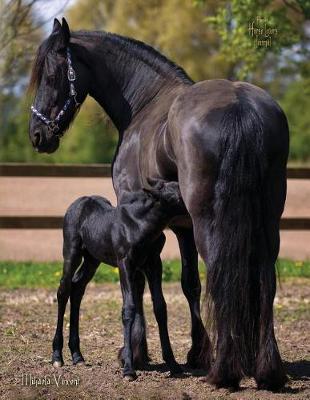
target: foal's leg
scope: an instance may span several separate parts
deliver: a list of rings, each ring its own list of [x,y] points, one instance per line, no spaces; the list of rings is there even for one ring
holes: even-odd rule
[[[162,288],[162,263],[159,255],[154,261],[154,263],[150,265],[146,268],[146,274],[152,298],[153,306],[154,313],[158,324],[161,344],[162,350],[162,355],[164,360],[167,364],[172,374],[177,374],[183,372],[180,366],[176,361],[172,350],[168,332],[167,323],[167,309],[165,300],[163,295]]]
[[[84,359],[82,355],[80,350],[79,327],[79,318],[80,306],[86,287],[88,283],[93,277],[100,263],[100,262],[88,254],[84,255],[84,261],[82,266],[78,271],[76,276],[73,277],[71,288],[70,301],[71,305],[70,316],[70,323],[69,346],[71,352],[73,364],[84,363]]]
[[[182,274],[181,279],[182,289],[189,305],[191,316],[191,326],[192,346],[187,356],[187,363],[190,368],[196,368],[209,369],[212,357],[212,352],[210,340],[203,324],[200,313],[200,304],[201,286],[198,268],[198,255],[194,239],[193,229],[172,228],[177,237],[181,254],[182,266]]]
[[[136,310],[137,310],[136,301],[134,290],[134,286],[135,272],[132,267],[131,263],[123,259],[119,264],[120,280],[123,299],[122,317],[124,332],[124,348],[122,353],[124,358],[123,375],[127,380],[131,381],[137,378],[137,376],[134,368],[133,359],[132,342],[133,326],[135,318]]]
[[[53,341],[53,349],[52,362],[54,367],[60,367],[64,364],[63,359],[62,353],[63,345],[63,322],[66,305],[70,295],[71,287],[71,282],[73,274],[80,264],[81,260],[81,254],[79,250],[75,249],[71,249],[67,253],[64,258],[63,275],[61,279],[57,294],[58,306],[58,314],[57,325],[55,335]]]
[[[146,331],[144,314],[143,305],[143,297],[145,286],[145,277],[142,271],[137,270],[135,273],[135,288],[136,310],[134,322],[132,330],[132,343],[134,368],[139,369],[143,369],[149,360],[148,353],[146,337]],[[125,365],[124,364],[124,346],[119,350],[118,357],[121,366]]]

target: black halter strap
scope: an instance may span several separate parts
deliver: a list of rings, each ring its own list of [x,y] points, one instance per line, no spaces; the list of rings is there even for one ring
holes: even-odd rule
[[[76,74],[72,66],[72,62],[70,50],[71,49],[67,48],[67,56],[66,58],[68,67],[67,76],[69,83],[70,90],[69,92],[69,96],[64,105],[55,118],[55,119],[51,120],[46,116],[41,113],[32,105],[31,108],[32,113],[38,117],[41,121],[47,125],[49,130],[55,135],[61,137],[63,133],[59,133],[59,126],[58,124],[62,117],[64,115],[70,104],[73,100],[76,108],[80,105],[76,98],[77,94],[74,83],[76,79]]]

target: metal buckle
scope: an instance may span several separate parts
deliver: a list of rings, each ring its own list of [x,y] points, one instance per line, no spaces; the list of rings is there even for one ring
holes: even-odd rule
[[[76,80],[76,75],[74,69],[70,66],[68,67],[67,76],[69,81],[72,82]]]
[[[50,121],[48,124],[48,128],[51,133],[56,134],[56,133],[59,129],[59,128],[58,124],[53,121]],[[60,136],[59,134],[58,136]]]

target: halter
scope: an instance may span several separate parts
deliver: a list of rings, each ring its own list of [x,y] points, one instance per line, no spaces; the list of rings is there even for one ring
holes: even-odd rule
[[[66,101],[63,107],[59,112],[53,121],[41,113],[32,105],[31,108],[32,113],[38,117],[41,121],[47,125],[49,130],[56,136],[61,137],[64,133],[57,133],[59,130],[59,126],[58,124],[60,120],[65,113],[69,106],[72,100],[73,100],[75,104],[76,109],[80,104],[76,99],[77,93],[74,84],[75,79],[76,81],[76,75],[74,70],[72,66],[72,62],[71,55],[69,48],[67,48],[67,55],[66,59],[68,67],[67,76],[69,83],[70,89],[69,93],[69,97]]]

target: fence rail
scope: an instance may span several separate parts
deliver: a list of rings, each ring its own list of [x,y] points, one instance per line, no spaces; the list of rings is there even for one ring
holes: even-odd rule
[[[80,178],[99,177],[111,177],[111,164],[35,164],[13,163],[0,163],[0,176],[5,177],[60,177]],[[287,179],[310,179],[310,167],[289,167],[287,170]]]
[[[0,229],[62,229],[63,223],[63,216],[0,216]],[[282,218],[280,225],[280,230],[310,230],[310,218]]]
[[[0,163],[0,177],[54,177],[77,178],[104,177],[111,177],[111,168],[110,164],[82,164],[34,164],[12,163]],[[62,229],[63,216],[0,216],[0,229]],[[306,217],[298,218],[293,218],[282,218],[280,226],[280,230],[310,230],[310,218]],[[310,168],[288,167],[287,174],[288,179],[310,179]]]

